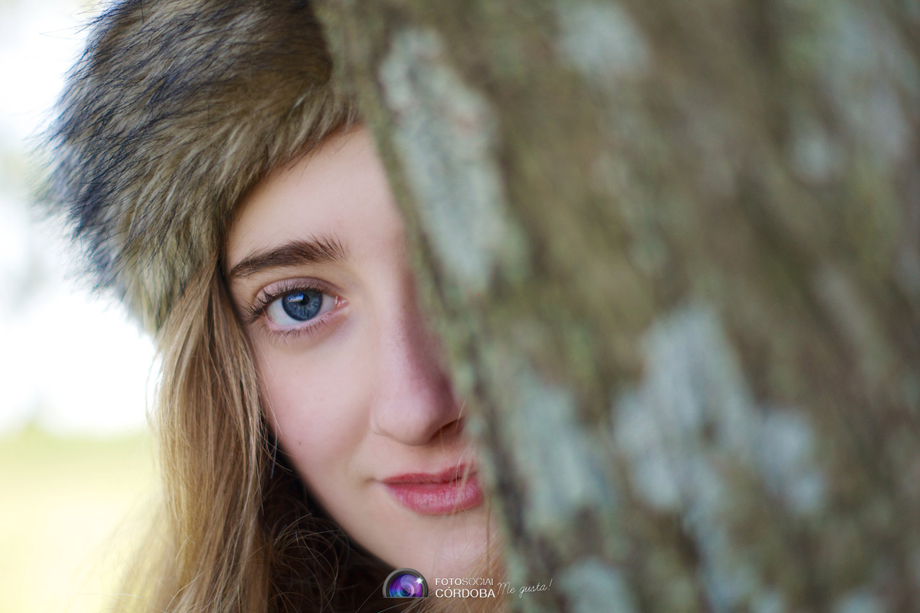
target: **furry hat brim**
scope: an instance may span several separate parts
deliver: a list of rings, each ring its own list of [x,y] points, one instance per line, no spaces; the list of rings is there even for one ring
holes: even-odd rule
[[[308,4],[291,0],[236,2],[228,0],[130,0],[110,6],[93,24],[87,49],[69,76],[47,139],[52,159],[49,177],[40,197],[53,211],[63,213],[84,249],[99,286],[112,288],[148,330],[161,327],[192,274],[214,257],[236,205],[248,189],[266,173],[314,147],[323,137],[355,119],[354,104],[331,85],[331,64],[319,26]]]

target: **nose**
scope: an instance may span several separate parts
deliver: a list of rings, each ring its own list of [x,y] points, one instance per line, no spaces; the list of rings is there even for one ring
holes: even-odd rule
[[[441,364],[438,341],[427,324],[416,300],[414,288],[402,293],[406,298],[394,314],[380,321],[378,352],[378,393],[374,399],[371,414],[371,431],[406,445],[421,446],[436,441],[446,442],[445,437],[457,435],[461,427],[460,409],[448,377]]]

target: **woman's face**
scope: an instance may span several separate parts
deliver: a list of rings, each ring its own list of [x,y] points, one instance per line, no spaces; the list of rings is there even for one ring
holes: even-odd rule
[[[358,129],[331,137],[307,157],[268,176],[247,196],[233,222],[227,243],[226,270],[234,303],[249,333],[261,379],[266,418],[312,494],[357,542],[392,566],[415,568],[428,578],[460,576],[484,554],[490,527],[471,451],[464,436],[462,411],[440,364],[438,348],[419,309],[409,267],[405,231],[378,156],[366,130]]]

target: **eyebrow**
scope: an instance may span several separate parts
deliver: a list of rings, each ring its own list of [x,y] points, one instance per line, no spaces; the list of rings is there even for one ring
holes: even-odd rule
[[[319,237],[313,240],[297,240],[263,251],[254,253],[245,258],[232,268],[228,276],[230,280],[247,277],[267,269],[285,267],[290,267],[306,264],[315,264],[333,262],[341,262],[347,260],[347,252],[339,241],[331,237]]]

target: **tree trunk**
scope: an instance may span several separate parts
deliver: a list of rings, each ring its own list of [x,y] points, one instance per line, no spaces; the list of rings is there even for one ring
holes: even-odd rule
[[[833,611],[840,613],[920,610],[920,150],[920,5],[909,0],[701,0],[697,1],[319,0],[319,8],[342,79],[358,93],[415,240],[420,287],[448,349],[454,381],[469,403],[471,427],[483,442],[486,474],[495,494],[504,530],[510,586],[550,584],[548,590],[510,599],[520,611],[725,612]]]

